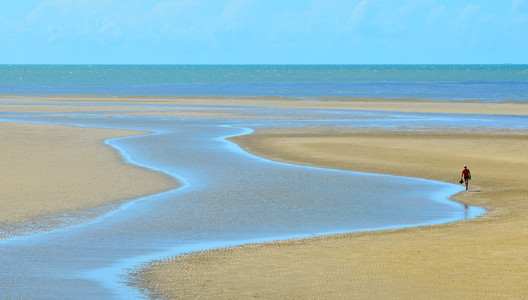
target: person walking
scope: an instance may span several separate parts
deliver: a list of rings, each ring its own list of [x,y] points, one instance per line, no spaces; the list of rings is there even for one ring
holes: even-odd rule
[[[468,185],[469,181],[471,178],[471,173],[467,166],[464,166],[464,169],[462,171],[461,178],[461,182],[462,184],[462,179],[463,177],[466,187],[466,191],[468,191]]]

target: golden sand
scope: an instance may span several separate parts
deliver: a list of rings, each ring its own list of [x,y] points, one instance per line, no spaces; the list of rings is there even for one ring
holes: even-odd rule
[[[132,112],[159,111],[161,108],[111,106],[118,103],[138,104],[183,105],[249,107],[303,108],[390,111],[426,112],[447,113],[503,114],[510,115],[528,115],[528,104],[524,102],[492,102],[488,103],[475,101],[439,101],[408,98],[389,99],[385,98],[324,98],[304,99],[273,97],[230,97],[208,96],[89,96],[82,95],[70,96],[42,96],[36,97],[0,95],[0,102],[8,103],[1,105],[2,111],[55,112],[53,111],[68,112],[104,111],[114,110]],[[86,104],[95,104],[92,106],[88,105],[78,106],[68,106],[60,105],[66,103],[71,104],[76,102]],[[186,111],[193,110],[188,108],[181,108]],[[178,116],[178,112],[173,112],[173,116]],[[94,106],[98,104],[105,104],[105,106]],[[28,102],[32,104],[41,104],[39,105],[27,105]],[[170,108],[164,107],[164,111]]]
[[[260,131],[251,135],[233,138],[242,147],[255,154],[276,160],[315,166],[426,178],[455,183],[459,181],[462,168],[466,163],[472,172],[471,191],[457,194],[456,201],[488,208],[490,212],[481,218],[440,225],[361,233],[252,245],[187,255],[160,262],[154,262],[134,275],[135,284],[155,296],[165,298],[241,298],[334,299],[379,298],[402,299],[525,299],[528,294],[528,165],[528,132],[431,132],[355,131],[321,129],[275,130]],[[430,107],[422,102],[421,111],[428,111]],[[479,111],[487,108],[474,107]]]
[[[103,140],[116,137],[146,134],[146,132],[87,128],[53,125],[0,122],[0,170],[1,174],[0,189],[0,223],[8,223],[23,222],[35,217],[59,214],[76,210],[83,210],[133,199],[146,195],[160,192],[177,187],[177,182],[165,175],[129,164],[125,164],[115,149],[103,144]]]
[[[457,195],[457,201],[488,208],[490,212],[481,218],[442,225],[342,235],[253,245],[194,254],[152,264],[136,273],[134,284],[162,298],[313,298],[470,299],[524,299],[528,293],[528,190],[527,160],[528,132],[482,132],[478,133],[444,132],[346,131],[321,129],[268,130],[233,139],[250,152],[276,160],[308,165],[433,179],[454,183],[459,180],[462,166],[467,163],[472,172],[471,191]],[[48,125],[15,124],[2,122],[0,129],[1,145],[0,222],[18,222],[30,217],[92,207],[160,191],[174,187],[174,182],[165,176],[123,163],[116,151],[100,143],[110,137],[138,134],[133,132]],[[2,111],[17,112],[101,112],[157,115],[155,110],[127,108],[116,106],[68,106],[43,104],[47,102],[78,102],[98,104],[137,103],[219,105],[240,106],[260,106],[341,109],[528,115],[527,103],[460,103],[445,101],[422,101],[415,99],[315,99],[307,100],[264,98],[180,97],[129,97],[55,96],[32,98],[17,96],[0,96]],[[166,116],[188,116],[207,117],[212,115],[194,110],[163,112]]]

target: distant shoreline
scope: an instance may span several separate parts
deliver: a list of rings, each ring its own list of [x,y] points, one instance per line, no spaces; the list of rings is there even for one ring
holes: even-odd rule
[[[119,105],[119,101],[125,104],[140,104],[147,99],[149,105],[177,106],[182,105],[196,105],[217,106],[221,105],[236,106],[259,106],[283,108],[328,109],[362,110],[414,112],[451,113],[480,114],[503,115],[528,115],[528,101],[500,102],[490,102],[474,100],[470,101],[428,100],[417,98],[352,97],[316,97],[308,99],[285,97],[268,96],[264,97],[252,96],[146,96],[94,95],[0,95],[0,104],[5,112],[14,111],[21,109],[28,109],[35,112],[45,110],[45,105],[52,107],[53,102],[60,104],[70,104],[69,108],[63,106],[59,109],[72,110],[77,106],[76,110],[82,111],[91,104],[95,106],[104,105]],[[40,104],[36,106],[26,105],[26,104]]]

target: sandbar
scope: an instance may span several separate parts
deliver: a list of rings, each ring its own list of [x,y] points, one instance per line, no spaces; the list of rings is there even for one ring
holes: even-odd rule
[[[190,254],[153,262],[132,273],[132,283],[153,297],[166,298],[196,298],[235,299],[240,298],[335,299],[366,299],[379,298],[402,299],[522,299],[528,292],[528,191],[528,156],[528,133],[524,131],[495,131],[467,132],[463,130],[398,131],[382,129],[374,130],[347,130],[322,128],[304,129],[264,129],[250,135],[231,138],[249,152],[275,160],[304,165],[424,178],[457,183],[463,166],[467,164],[473,173],[470,191],[457,194],[454,199],[459,202],[487,208],[489,212],[480,218],[439,225],[348,234],[250,245]],[[487,111],[487,103],[481,107],[475,102],[464,113]],[[415,106],[425,113],[436,106],[424,102]]]
[[[62,112],[68,112],[109,111],[113,109],[125,113],[137,111],[145,114],[150,110],[153,116],[159,108],[151,108],[139,106],[134,108],[119,106],[119,104],[180,105],[226,107],[265,107],[288,108],[326,109],[387,111],[414,112],[452,113],[506,115],[528,115],[528,103],[523,101],[507,102],[428,100],[409,98],[310,98],[264,97],[232,97],[210,96],[113,96],[91,95],[37,96],[33,97],[12,95],[0,95],[0,104],[3,111],[14,112],[18,111],[33,112],[53,112],[58,110]],[[83,106],[66,106],[63,104],[74,104],[82,102]],[[163,107],[165,117],[170,108]],[[177,110],[172,116],[179,116]]]
[[[115,149],[102,143],[107,139],[118,137],[147,134],[149,132],[89,128],[59,125],[0,122],[0,169],[2,173],[0,203],[0,223],[4,225],[32,221],[38,223],[39,218],[59,215],[74,211],[80,211],[113,204],[118,205],[126,201],[175,188],[180,184],[169,176],[130,164],[124,163],[123,159]],[[6,237],[11,234],[6,232]]]
[[[439,225],[338,235],[251,245],[196,253],[152,262],[132,273],[129,283],[157,298],[362,298],[493,299],[497,298],[522,299],[528,292],[528,185],[528,159],[525,152],[528,147],[528,132],[521,130],[493,130],[489,128],[466,130],[458,128],[409,131],[378,129],[343,129],[313,126],[309,128],[261,129],[250,135],[231,138],[247,151],[270,159],[304,165],[431,179],[454,183],[458,182],[462,166],[467,164],[472,172],[471,190],[454,196],[456,201],[486,208],[490,211],[480,218]],[[0,221],[5,224],[124,201],[176,187],[178,183],[164,175],[124,163],[116,151],[101,142],[107,138],[145,133],[128,131],[0,122],[2,171]],[[1,111],[16,115],[17,112],[126,114],[171,117],[235,117],[230,113],[204,111],[200,106],[267,107],[426,112],[478,114],[528,115],[528,105],[524,103],[498,103],[439,101],[425,101],[418,99],[337,98],[303,99],[252,97],[173,97],[47,96],[33,97],[0,95]],[[124,107],[118,104],[196,105],[196,108],[174,108]],[[254,116],[235,115],[240,118]]]

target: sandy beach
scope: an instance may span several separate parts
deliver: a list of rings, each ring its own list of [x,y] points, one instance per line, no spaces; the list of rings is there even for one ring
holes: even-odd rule
[[[116,205],[142,196],[160,192],[177,187],[178,183],[168,176],[129,164],[125,164],[122,158],[115,149],[103,144],[104,140],[111,138],[147,134],[147,132],[86,128],[68,126],[1,122],[0,135],[2,142],[0,146],[0,161],[2,173],[0,211],[0,222],[5,224],[38,220],[42,217],[115,204]]]
[[[332,109],[419,112],[453,113],[492,114],[517,115],[526,115],[528,111],[527,103],[518,101],[508,102],[454,101],[442,100],[438,101],[409,98],[392,99],[388,98],[335,98],[308,98],[304,99],[281,97],[251,97],[245,96],[237,97],[215,96],[122,96],[80,95],[50,96],[44,95],[30,98],[26,96],[8,95],[0,95],[0,101],[5,102],[2,106],[2,111],[11,112],[21,111],[36,112],[48,112],[52,111],[69,112],[104,111],[115,108],[120,104],[141,104],[145,103],[159,105],[186,105],[207,106],[242,107],[306,108],[313,109]],[[149,110],[157,112],[160,108],[137,107],[133,108],[119,107],[123,110],[142,112]],[[83,106],[63,106],[68,103],[83,103]],[[204,111],[199,108],[185,108],[186,111]],[[164,108],[176,111],[174,115],[183,108]],[[106,106],[96,106],[102,104]]]
[[[527,157],[528,133],[520,130],[495,130],[488,128],[460,129],[460,123],[457,128],[426,128],[416,131],[380,128],[375,129],[347,129],[324,126],[261,129],[250,135],[236,137],[231,140],[251,153],[278,161],[329,168],[415,177],[457,183],[463,166],[467,163],[473,175],[470,191],[456,195],[455,201],[486,208],[490,211],[481,218],[440,225],[330,236],[252,245],[204,252],[153,262],[133,272],[130,284],[158,298],[315,298],[468,299],[522,299],[528,292],[528,218]],[[2,172],[0,222],[5,224],[116,203],[177,187],[177,182],[164,175],[124,163],[118,152],[101,142],[112,137],[136,135],[143,132],[1,122]],[[220,99],[216,97],[149,97],[148,104],[195,105],[220,105],[238,107],[320,108],[333,109],[522,115],[528,115],[527,103],[496,103],[429,101],[414,99],[310,99],[238,98]],[[140,103],[146,101],[144,97],[54,96],[34,98],[19,96],[1,96],[1,112],[88,113],[175,117],[238,118],[260,117],[221,112],[221,108],[210,111],[200,107],[173,108],[121,107],[119,103]],[[60,105],[66,103],[85,103],[81,106]]]
[[[528,191],[526,170],[528,166],[525,150],[528,146],[528,134],[524,132],[492,132],[485,130],[478,132],[438,131],[400,132],[382,130],[335,130],[313,128],[293,130],[270,129],[231,139],[250,152],[274,160],[313,166],[416,177],[455,183],[459,181],[462,168],[466,163],[472,171],[471,190],[454,196],[456,201],[487,208],[489,212],[481,218],[441,225],[341,235],[246,246],[192,254],[153,263],[135,274],[136,284],[152,293],[155,297],[180,298],[316,298],[467,299],[522,299],[528,292],[528,247],[526,243],[528,236]],[[486,111],[489,106],[472,103],[463,106],[466,114]],[[413,106],[423,112],[436,111],[436,103],[416,102]],[[526,114],[526,106],[522,106],[521,113]],[[507,110],[511,108],[506,104],[500,104]],[[395,102],[392,107],[400,107]]]

